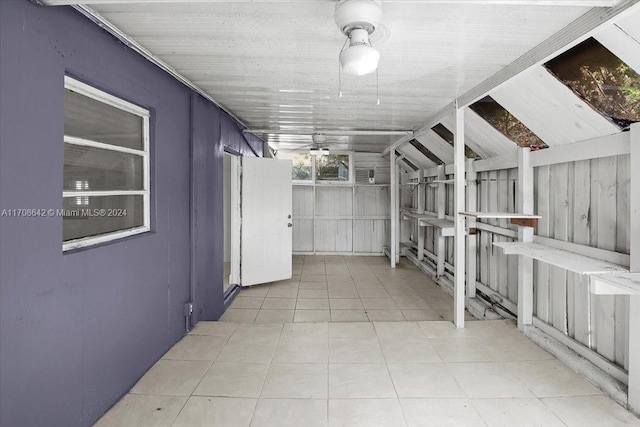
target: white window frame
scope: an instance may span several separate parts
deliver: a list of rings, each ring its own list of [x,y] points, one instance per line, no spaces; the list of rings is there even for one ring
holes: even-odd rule
[[[143,195],[143,226],[116,231],[95,236],[90,236],[67,241],[62,244],[63,251],[81,248],[115,240],[150,231],[150,166],[149,143],[149,111],[145,109],[114,96],[65,75],[64,80],[64,88],[124,111],[141,117],[143,122],[143,150],[133,149],[86,139],[64,135],[64,143],[69,144],[92,147],[141,156],[143,160],[143,190],[86,191],[63,191],[63,198],[99,196]]]
[[[308,185],[331,186],[337,185],[338,186],[346,186],[353,185],[355,181],[354,158],[354,152],[350,151],[330,151],[330,155],[349,155],[349,178],[347,181],[329,180],[317,180],[316,177],[316,155],[311,155],[311,162],[312,178],[309,180],[293,180],[292,185]],[[308,153],[308,151],[294,150],[281,150],[288,154],[303,154]]]

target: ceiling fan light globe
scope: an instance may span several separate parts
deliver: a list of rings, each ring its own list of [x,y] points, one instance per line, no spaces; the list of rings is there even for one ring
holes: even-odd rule
[[[375,72],[379,64],[380,56],[379,52],[373,47],[362,45],[353,45],[343,50],[340,54],[340,65],[345,73],[356,76],[363,76]]]

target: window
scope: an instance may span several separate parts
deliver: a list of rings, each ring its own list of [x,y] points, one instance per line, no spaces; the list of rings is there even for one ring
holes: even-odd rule
[[[317,181],[331,181],[350,182],[350,156],[347,154],[328,154],[330,155],[315,156],[316,171],[315,175]]]
[[[308,153],[290,153],[278,152],[277,157],[278,159],[292,160],[292,177],[293,181],[312,181],[313,175],[312,156]]]
[[[627,127],[632,123],[640,121],[640,75],[601,44],[593,38],[589,38],[545,64],[548,70],[569,87],[579,96],[602,114],[621,127]]]
[[[528,128],[514,116],[491,97],[486,96],[469,107],[501,133],[521,147],[530,147],[534,149],[546,147],[546,144]]]
[[[64,117],[64,171],[63,194],[63,250],[73,249],[145,232],[150,229],[149,156],[149,111],[65,76]]]
[[[292,178],[294,182],[299,184],[306,183],[323,182],[350,183],[352,180],[350,171],[352,158],[351,154],[338,153],[320,156],[312,155],[307,152],[286,152],[280,151],[276,154],[278,159],[291,160],[292,164]]]
[[[454,136],[452,132],[442,124],[439,123],[431,128],[435,133],[447,142],[452,146],[454,146]],[[468,158],[477,158],[478,156],[469,146],[465,144],[465,156]]]

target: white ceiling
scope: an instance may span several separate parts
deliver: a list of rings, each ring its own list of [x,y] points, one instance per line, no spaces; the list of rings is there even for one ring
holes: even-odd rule
[[[109,4],[90,4],[91,8],[139,44],[194,83],[232,112],[250,128],[292,131],[293,135],[259,134],[276,149],[291,149],[311,143],[311,132],[327,130],[410,130],[418,127],[458,96],[468,91],[588,11],[588,1],[574,2],[582,6],[565,6],[532,5],[530,0],[517,5],[496,1],[481,5],[468,2],[383,1],[384,27],[373,35],[372,42],[382,55],[379,70],[379,94],[381,105],[376,105],[376,75],[361,77],[342,75],[342,98],[338,98],[338,55],[345,39],[333,22],[335,2],[328,0],[277,2],[169,2],[131,3],[116,0]],[[401,136],[361,136],[329,136],[327,141],[330,148],[380,152]]]

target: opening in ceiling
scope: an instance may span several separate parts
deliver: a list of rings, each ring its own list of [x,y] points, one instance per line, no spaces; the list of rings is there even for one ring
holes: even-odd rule
[[[622,128],[626,128],[632,123],[640,121],[640,75],[614,54],[593,38],[590,38],[553,59],[545,64],[546,68],[555,76],[595,109]]]
[[[546,147],[546,144],[528,128],[514,116],[490,96],[486,96],[470,106],[470,108],[501,133],[521,147],[530,147],[534,149]]]
[[[431,128],[435,133],[447,142],[452,146],[454,146],[454,136],[452,132],[442,124],[439,123]],[[465,144],[465,156],[468,158],[477,158],[479,157],[469,146]]]
[[[418,167],[405,157],[402,160],[406,165],[414,171],[418,171],[419,169]],[[395,153],[396,153],[396,157],[399,157],[404,155],[396,150]]]
[[[438,165],[442,165],[445,164],[445,163],[420,142],[415,139],[413,139],[409,141],[409,145],[410,144],[419,151],[426,157],[430,160]]]

